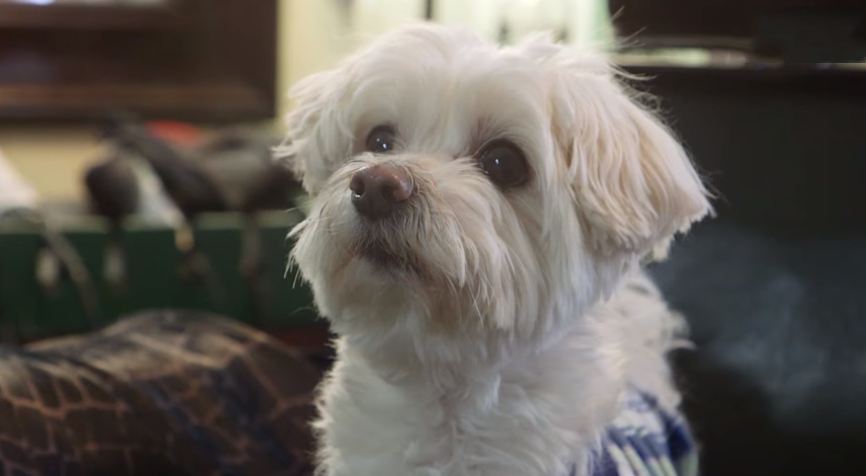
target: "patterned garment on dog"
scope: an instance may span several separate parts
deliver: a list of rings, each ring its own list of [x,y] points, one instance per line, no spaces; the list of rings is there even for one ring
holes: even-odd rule
[[[688,426],[681,416],[667,411],[660,406],[654,397],[638,391],[629,391],[626,396],[620,413],[607,430],[600,451],[596,454],[591,476],[696,476],[698,472],[698,458],[697,451]],[[574,467],[571,476],[577,473]]]

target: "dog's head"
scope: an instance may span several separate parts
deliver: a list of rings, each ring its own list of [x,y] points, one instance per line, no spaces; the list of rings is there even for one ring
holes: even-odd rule
[[[389,332],[401,329],[411,335],[486,336],[493,332],[509,336],[538,335],[579,318],[586,307],[613,290],[621,275],[640,260],[664,250],[673,236],[709,211],[706,191],[686,154],[668,130],[620,83],[617,72],[603,58],[577,53],[540,35],[512,48],[498,48],[461,29],[418,24],[384,36],[331,71],[308,77],[292,90],[297,105],[289,117],[290,133],[282,152],[315,200],[309,217],[293,231],[298,239],[293,255],[304,278],[311,282],[319,309],[342,332]]]

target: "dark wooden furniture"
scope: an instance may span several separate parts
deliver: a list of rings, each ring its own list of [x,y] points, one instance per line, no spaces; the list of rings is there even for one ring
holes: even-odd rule
[[[787,63],[843,62],[862,61],[866,54],[866,25],[863,21],[865,0],[749,0],[735,1],[719,0],[696,2],[685,0],[609,0],[609,6],[618,33],[633,47],[682,47],[739,50],[749,52],[763,60],[783,60]]]
[[[717,217],[699,225],[672,251],[671,259],[651,269],[670,304],[686,315],[696,350],[678,353],[675,360],[684,397],[684,408],[702,448],[702,473],[706,476],[822,475],[862,473],[866,463],[866,326],[866,199],[866,68],[849,63],[865,60],[866,4],[863,0],[781,0],[694,2],[675,0],[611,0],[611,10],[622,7],[617,25],[622,36],[637,35],[634,42],[649,47],[663,45],[724,48],[739,44],[751,59],[740,67],[709,65],[701,67],[650,66],[628,67],[629,71],[653,78],[640,86],[660,97],[660,106],[717,193]],[[815,63],[849,62],[844,66]]]
[[[123,110],[153,118],[172,118],[200,121],[244,121],[272,118],[275,112],[277,25],[277,0],[171,0],[152,6],[133,6],[119,2],[113,5],[63,4],[40,5],[0,0],[0,120],[23,119],[77,120],[98,117],[110,111]]]

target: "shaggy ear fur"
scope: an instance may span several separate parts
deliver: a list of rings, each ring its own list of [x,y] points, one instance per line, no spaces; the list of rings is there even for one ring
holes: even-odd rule
[[[289,94],[294,103],[293,109],[286,117],[288,133],[284,141],[275,151],[276,159],[284,163],[301,181],[307,193],[315,195],[331,173],[348,155],[344,131],[339,116],[340,109],[341,91],[346,89],[335,69],[305,77],[292,88]]]
[[[535,37],[523,44],[524,51],[541,62],[554,79],[552,103],[552,122],[559,149],[567,163],[574,186],[575,201],[587,232],[588,243],[598,252],[605,254],[625,252],[643,257],[663,258],[672,237],[711,211],[707,191],[683,148],[658,118],[638,102],[638,97],[621,84],[616,70],[600,57],[583,55],[555,44],[546,37]]]

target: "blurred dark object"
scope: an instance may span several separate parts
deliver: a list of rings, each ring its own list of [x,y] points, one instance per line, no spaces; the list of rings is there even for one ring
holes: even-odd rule
[[[96,333],[37,343],[23,348],[0,348],[3,371],[0,384],[0,473],[39,476],[67,474],[144,475],[205,475],[209,474],[298,476],[311,474],[312,440],[308,424],[312,417],[314,391],[329,360],[324,353],[311,355],[288,347],[252,328],[204,313],[169,311],[140,313]]]
[[[618,35],[629,40],[629,44],[639,48],[701,48],[713,50],[743,50],[753,54],[762,61],[777,60],[786,63],[833,63],[860,62],[866,60],[866,0],[773,0],[702,2],[671,0],[609,0],[609,6]]]
[[[424,13],[423,17],[425,21],[435,21],[435,0],[424,0]]]
[[[84,180],[96,212],[105,216],[113,222],[119,222],[123,217],[131,215],[137,212],[139,204],[139,192],[138,183],[131,165],[127,161],[116,160],[112,158],[100,162],[91,166],[86,172]]]
[[[197,213],[223,210],[227,208],[217,187],[206,175],[199,165],[173,145],[150,134],[144,125],[133,119],[121,117],[109,119],[103,127],[103,137],[113,145],[119,159],[131,155],[147,163],[159,179],[166,193],[187,217],[192,217]]]
[[[187,218],[206,212],[230,211],[253,212],[260,210],[287,209],[293,205],[293,194],[300,190],[300,186],[289,170],[272,160],[272,149],[278,142],[258,132],[236,128],[228,128],[204,137],[199,144],[185,138],[198,138],[193,129],[187,130],[181,141],[188,146],[176,145],[153,134],[154,128],[125,116],[109,118],[103,125],[103,137],[113,145],[113,152],[109,159],[96,165],[87,172],[86,184],[97,211],[112,218],[137,212],[141,206],[139,194],[142,178],[136,178],[130,158],[146,163],[152,170],[166,194]],[[157,123],[165,135],[171,136],[165,123]]]
[[[688,317],[697,350],[678,355],[676,361],[685,395],[685,409],[703,446],[703,476],[814,475],[860,473],[866,466],[866,289],[866,189],[866,71],[861,65],[785,64],[775,67],[756,63],[735,67],[624,66],[628,71],[652,78],[638,86],[660,97],[659,106],[718,194],[717,218],[697,227],[672,253],[670,260],[652,269],[668,300]],[[698,5],[648,2],[617,2],[625,6],[619,20],[627,33],[646,25],[647,35],[638,34],[638,41],[658,35],[682,35],[680,44],[697,46],[693,38],[729,35],[749,39],[753,33],[769,38],[769,29],[757,32],[759,12],[769,12],[783,3],[760,1],[733,6],[730,2]],[[803,27],[803,40],[792,49],[781,48],[780,55],[805,53],[808,45],[822,43]],[[835,53],[851,57],[855,40]],[[813,2],[816,24],[823,22],[819,3]],[[848,31],[825,32],[827,41]],[[852,2],[835,2],[836,6],[859,7]],[[784,19],[769,13],[762,18]]]
[[[127,217],[136,216],[152,223],[161,223],[177,230],[177,246],[183,254],[182,273],[189,281],[206,283],[214,300],[220,301],[225,294],[209,260],[199,249],[189,223],[199,214],[211,212],[241,212],[244,216],[242,235],[242,256],[237,269],[251,289],[256,315],[264,315],[269,300],[256,212],[267,210],[288,210],[302,189],[289,170],[272,159],[273,148],[278,143],[261,133],[239,128],[227,128],[209,135],[189,125],[161,122],[147,125],[126,114],[115,114],[103,121],[102,136],[113,146],[110,158],[95,165],[86,173],[85,182],[95,211],[106,216],[111,224],[109,245],[105,252],[103,275],[114,287],[124,288],[128,277],[124,260],[125,253],[120,243],[123,220]],[[174,138],[171,143],[161,137]]]
[[[277,0],[168,0],[148,5],[127,3],[59,3],[41,4],[0,1],[0,96],[0,119],[75,120],[97,118],[105,109],[126,109],[148,118],[165,117],[201,121],[244,121],[273,118],[276,108]]]
[[[220,191],[226,209],[235,211],[252,212],[261,209],[286,209],[293,204],[292,199],[301,189],[300,184],[286,166],[273,161],[273,148],[279,144],[267,136],[239,128],[227,128],[208,138],[198,147],[193,152],[198,164],[209,179]]]

